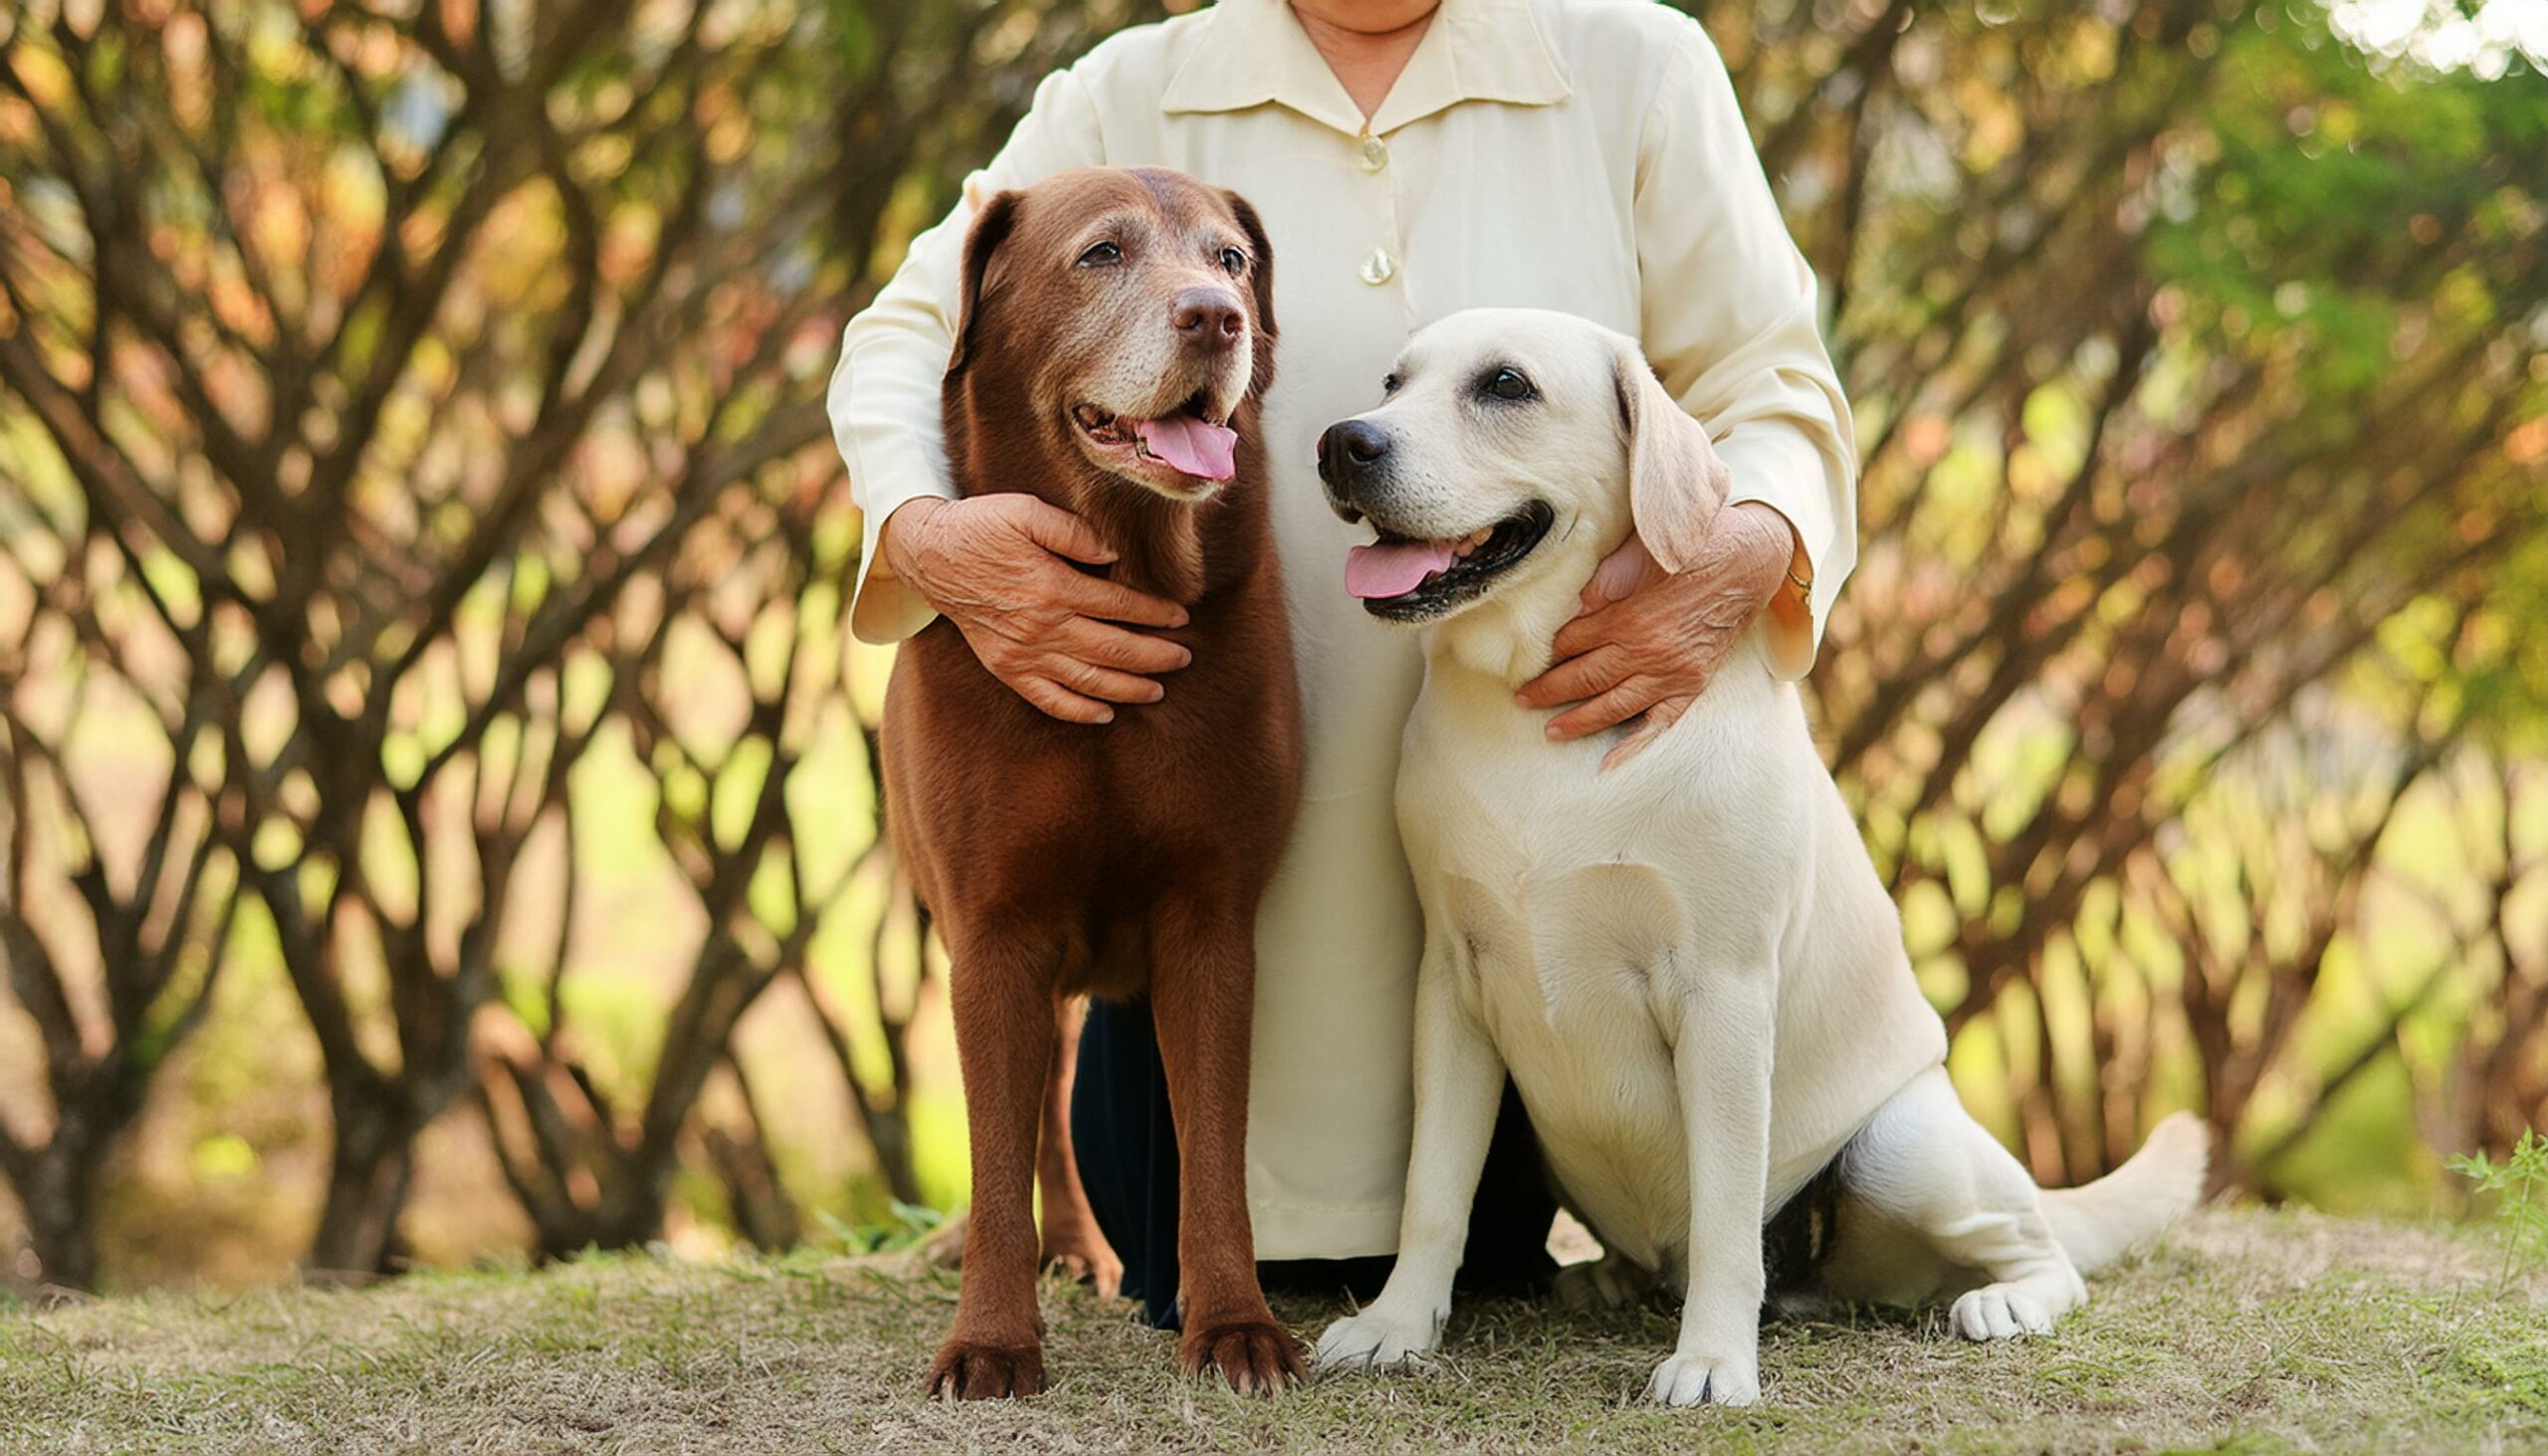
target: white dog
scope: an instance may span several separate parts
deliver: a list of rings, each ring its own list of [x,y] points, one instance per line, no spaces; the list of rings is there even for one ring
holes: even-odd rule
[[[2086,1298],[2080,1276],[2160,1229],[2198,1197],[2208,1150],[2200,1123],[2172,1118],[2121,1170],[2077,1191],[2046,1192],[1961,1108],[1943,1066],[1947,1037],[1913,979],[1895,913],[1810,735],[1796,688],[1775,677],[1753,632],[1680,722],[1612,772],[1599,769],[1609,742],[1550,743],[1513,692],[1540,671],[1596,563],[1634,530],[1661,564],[1681,565],[1723,501],[1726,475],[1703,429],[1673,403],[1631,339],[1564,314],[1495,309],[1446,317],[1408,342],[1380,407],[1329,430],[1320,463],[1335,508],[1379,528],[1348,574],[1376,615],[1427,627],[1428,674],[1405,737],[1396,806],[1427,922],[1414,1027],[1415,1118],[1397,1266],[1377,1302],[1328,1329],[1316,1351],[1321,1366],[1395,1364],[1437,1344],[1505,1072],[1515,1080],[1566,1199],[1606,1246],[1592,1283],[1611,1297],[1657,1275],[1686,1291],[1679,1342],[1645,1391],[1670,1405],[1756,1401],[1767,1219],[1793,1202],[1818,1205],[1809,1297],[1908,1305],[1953,1296],[1952,1326],[1977,1342],[2041,1332]]]

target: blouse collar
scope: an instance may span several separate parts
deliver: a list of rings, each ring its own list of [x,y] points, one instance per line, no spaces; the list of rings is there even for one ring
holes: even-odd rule
[[[1171,112],[1236,111],[1272,103],[1350,135],[1364,134],[1368,124],[1284,0],[1219,0],[1163,96],[1163,109]],[[1571,95],[1569,78],[1541,31],[1530,0],[1443,0],[1408,63],[1367,127],[1378,136],[1465,101],[1548,105]]]

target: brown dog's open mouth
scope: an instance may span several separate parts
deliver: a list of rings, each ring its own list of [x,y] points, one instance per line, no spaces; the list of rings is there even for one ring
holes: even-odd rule
[[[1085,438],[1103,450],[1146,465],[1162,465],[1183,477],[1206,482],[1224,482],[1234,477],[1236,434],[1225,422],[1208,418],[1204,394],[1200,390],[1171,413],[1153,419],[1124,418],[1085,403],[1072,410],[1072,420]]]
[[[1380,527],[1379,539],[1370,545],[1353,547],[1347,565],[1347,587],[1374,615],[1405,622],[1429,619],[1479,595],[1493,579],[1521,561],[1536,547],[1554,523],[1554,510],[1535,500],[1513,516],[1462,538],[1433,540],[1410,538]]]

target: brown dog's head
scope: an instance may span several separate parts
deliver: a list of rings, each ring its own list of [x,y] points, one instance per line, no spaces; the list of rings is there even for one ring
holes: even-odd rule
[[[961,317],[949,374],[950,390],[967,386],[975,410],[1027,411],[1033,429],[1064,433],[1098,471],[1180,502],[1206,499],[1236,473],[1233,415],[1271,381],[1274,333],[1271,249],[1254,210],[1236,194],[1172,170],[1094,168],[1063,172],[1023,190],[999,192],[980,206],[963,249]]]

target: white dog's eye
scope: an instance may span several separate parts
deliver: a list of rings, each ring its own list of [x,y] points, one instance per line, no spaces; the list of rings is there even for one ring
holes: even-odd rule
[[[1498,400],[1519,401],[1532,398],[1536,392],[1530,381],[1519,372],[1508,367],[1499,369],[1483,382],[1483,391]]]
[[[1110,266],[1122,262],[1123,256],[1120,247],[1112,241],[1101,241],[1088,249],[1078,260],[1079,266],[1090,267]]]
[[[1383,395],[1393,394],[1397,391],[1402,382],[1399,375],[1393,372],[1385,376],[1382,382]]]

